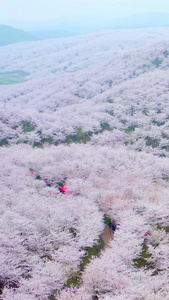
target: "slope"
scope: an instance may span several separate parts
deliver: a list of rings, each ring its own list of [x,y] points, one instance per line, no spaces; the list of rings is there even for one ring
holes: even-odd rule
[[[1,253],[0,292],[4,300],[24,300],[45,299],[55,300],[124,299],[168,299],[169,225],[168,221],[169,201],[168,133],[169,121],[169,42],[164,40],[168,37],[168,29],[131,31],[109,31],[57,41],[26,43],[4,47],[6,51],[0,49],[3,59],[0,70],[4,73],[18,69],[30,74],[25,82],[15,85],[1,85],[0,114],[0,158],[2,171],[0,175],[1,194],[0,211],[1,216],[0,247]],[[91,256],[81,274],[81,266],[90,249],[96,247],[104,228],[105,215],[114,221],[116,228],[114,238],[98,257]],[[70,193],[61,193],[60,185],[67,185]]]
[[[56,144],[69,142],[73,140],[83,142],[91,140],[95,143],[106,143],[117,140],[118,142],[138,151],[151,151],[159,155],[168,155],[168,150],[167,131],[169,110],[165,103],[168,93],[168,60],[169,46],[167,42],[161,42],[148,47],[141,48],[141,50],[127,52],[123,55],[115,54],[113,59],[107,62],[92,66],[87,67],[83,70],[78,70],[71,73],[62,69],[53,74],[46,70],[45,77],[31,79],[22,85],[9,87],[1,86],[1,102],[2,144],[15,143],[30,143],[35,146],[42,146],[46,143]],[[81,64],[80,58],[78,63]]]

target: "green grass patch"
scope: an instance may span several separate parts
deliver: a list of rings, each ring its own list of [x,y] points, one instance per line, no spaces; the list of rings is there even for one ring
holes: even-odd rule
[[[104,223],[107,224],[114,232],[116,229],[116,224],[115,220],[105,215],[104,218]]]
[[[0,85],[7,85],[21,83],[26,81],[26,76],[30,75],[29,74],[25,72],[21,71],[15,71],[13,72],[0,72]]]
[[[58,143],[53,140],[55,139],[51,136],[46,136],[48,137],[43,136],[42,132],[43,131],[39,130],[36,132],[40,137],[40,141],[36,142],[33,143],[33,147],[42,148],[43,148],[43,147],[45,143],[49,144],[53,144],[57,145]]]
[[[165,124],[165,121],[161,121],[153,120],[152,123],[158,126],[161,126]]]
[[[93,256],[97,256],[101,253],[100,252],[104,247],[104,243],[101,238],[97,243],[92,246],[94,247],[86,247],[85,249],[86,253],[84,257],[82,259],[82,263],[80,265],[80,269],[83,270],[84,270],[85,266],[89,263]]]
[[[77,128],[76,133],[72,135],[68,135],[65,140],[64,142],[69,144],[72,143],[88,143],[86,142],[90,141],[92,134],[91,132],[84,132],[81,128]]]
[[[22,128],[24,132],[25,133],[34,131],[36,127],[37,126],[28,121],[23,121],[22,124]]]
[[[40,142],[34,142],[33,145],[33,147],[42,148],[43,148],[43,144]]]
[[[148,262],[148,260],[146,260],[152,256],[152,255],[153,254],[149,253],[148,248],[146,241],[144,241],[144,243],[142,245],[142,249],[140,254],[139,257],[133,260],[134,264],[135,267],[138,268],[145,268],[146,270],[150,269],[154,269],[155,267],[155,263],[153,262]]]
[[[124,125],[128,124],[127,123],[127,120],[126,119],[123,119],[119,121]]]
[[[78,287],[81,285],[82,281],[81,276],[82,278],[82,273],[79,269],[74,275],[67,280],[66,286],[69,287],[73,285],[73,286]]]
[[[149,109],[148,108],[144,108],[142,111],[143,114],[147,116],[149,115]]]
[[[133,106],[131,107],[129,112],[131,116],[133,116],[135,112],[136,111],[134,107]]]
[[[107,101],[109,103],[114,103],[114,100],[110,98],[108,98]]]
[[[156,60],[151,61],[153,65],[154,65],[158,68],[161,64],[162,62],[163,61],[158,58],[154,59]]]
[[[148,146],[152,146],[150,147],[155,148],[159,146],[159,140],[157,139],[152,138],[148,136],[144,139],[146,140],[146,145]]]
[[[69,231],[75,239],[76,235],[77,237],[77,232],[75,228],[70,228]]]
[[[161,223],[157,223],[157,229],[159,230],[163,230],[167,233],[169,233],[169,224],[166,225]],[[169,179],[168,180],[169,182]]]
[[[139,126],[137,125],[133,125],[129,126],[126,130],[125,128],[125,133],[130,133],[134,131],[135,131],[135,129]]]
[[[9,143],[7,139],[5,138],[3,139],[1,139],[0,142],[0,147],[9,145]]]
[[[49,136],[50,137],[42,137],[41,142],[42,144],[46,143],[51,144],[53,144],[54,140],[53,137]]]
[[[164,51],[163,53],[166,58],[169,56],[169,52],[168,51]]]
[[[111,130],[110,124],[106,122],[102,123],[101,124],[101,132],[105,131],[106,130]]]
[[[53,144],[57,146],[59,143],[53,141],[55,140],[51,137],[46,137],[48,138],[43,138],[40,140],[42,141],[36,142],[33,143],[33,147],[42,148],[43,148],[45,143],[49,144]]]
[[[85,97],[79,94],[80,93],[75,93],[75,96],[79,98],[83,98],[82,99]]]
[[[114,116],[114,111],[112,110],[110,110],[106,112],[108,113],[108,114],[112,116]]]
[[[169,177],[164,177],[166,176],[162,177],[163,180],[168,181],[169,181]]]
[[[73,285],[74,286],[80,286],[82,283],[82,273],[87,264],[89,264],[91,259],[95,256],[99,256],[100,252],[104,247],[104,243],[101,238],[97,243],[92,246],[94,247],[86,247],[85,250],[85,254],[82,258],[82,262],[81,262],[79,270],[72,275],[68,280],[66,286],[69,287]]]

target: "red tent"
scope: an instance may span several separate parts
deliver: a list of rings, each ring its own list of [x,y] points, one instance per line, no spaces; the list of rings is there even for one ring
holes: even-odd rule
[[[70,194],[71,192],[68,188],[68,186],[66,185],[62,185],[64,186],[60,186],[60,192],[63,193]]]

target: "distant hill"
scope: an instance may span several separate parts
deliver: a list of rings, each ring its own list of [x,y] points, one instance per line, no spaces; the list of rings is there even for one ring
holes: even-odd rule
[[[118,18],[120,19],[113,20],[110,22],[108,22],[107,27],[110,28],[115,29],[134,28],[154,27],[169,27],[169,14],[167,13],[147,13],[143,14],[135,15],[123,18]]]
[[[127,17],[117,18],[111,18],[113,19],[108,18],[104,19],[98,18],[88,18],[87,23],[84,18],[77,16],[74,18],[70,17],[66,19],[58,18],[55,20],[50,20],[47,22],[43,22],[37,23],[33,25],[31,23],[32,29],[26,30],[35,35],[41,39],[48,38],[48,32],[52,31],[51,32],[50,38],[57,37],[63,37],[77,35],[77,31],[81,34],[86,33],[97,30],[118,29],[127,29],[155,27],[169,27],[169,13],[153,12],[148,12],[150,13],[145,13],[133,15]],[[31,28],[29,24],[25,27],[23,23],[22,28]],[[54,35],[55,30],[50,29],[57,29],[56,34],[59,35]],[[44,35],[41,38],[42,30]],[[36,32],[32,30],[38,31]],[[68,33],[69,35],[65,34]]]
[[[73,36],[77,36],[79,34],[77,33],[71,32],[63,30],[58,30],[52,29],[54,30],[39,30],[31,31],[30,34],[37,37],[37,38],[41,40],[57,38],[69,37]]]
[[[27,41],[34,41],[38,40],[37,38],[30,34],[22,30],[14,28],[10,26],[2,25],[0,25],[0,46],[4,46],[10,44]]]

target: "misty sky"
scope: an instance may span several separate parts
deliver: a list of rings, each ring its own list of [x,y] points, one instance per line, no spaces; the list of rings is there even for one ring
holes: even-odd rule
[[[82,22],[88,23],[99,21],[109,20],[126,16],[148,12],[169,12],[169,0],[0,0],[0,24],[19,25],[27,24],[29,28],[30,26],[39,22],[57,20],[58,24],[61,22],[61,26],[64,22],[74,22],[76,19]]]

